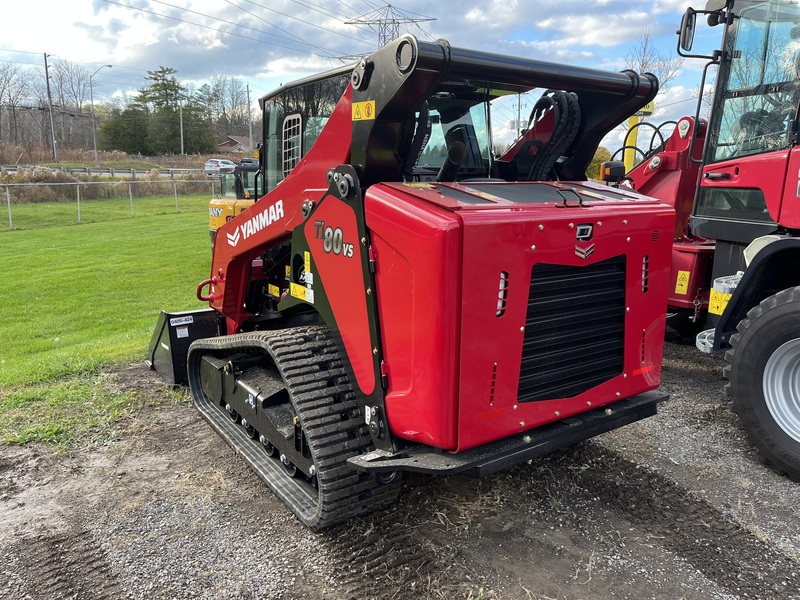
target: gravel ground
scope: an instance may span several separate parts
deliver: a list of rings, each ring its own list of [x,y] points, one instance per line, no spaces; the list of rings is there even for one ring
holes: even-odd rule
[[[672,396],[659,415],[542,459],[485,479],[407,477],[399,503],[387,510],[317,534],[305,530],[200,418],[188,401],[146,412],[127,425],[115,443],[63,456],[42,447],[0,447],[0,598],[500,598],[571,599],[596,598],[667,599],[800,598],[800,487],[763,466],[737,427],[722,391],[721,361],[686,346],[667,344],[662,388]],[[166,390],[155,375],[134,364],[114,374],[117,386],[157,395]]]

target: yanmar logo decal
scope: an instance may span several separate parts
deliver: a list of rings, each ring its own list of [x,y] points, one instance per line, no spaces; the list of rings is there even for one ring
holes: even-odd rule
[[[596,245],[592,244],[586,248],[582,248],[576,245],[574,248],[575,250],[575,255],[580,258],[584,260],[588,258],[594,253]]]
[[[228,241],[231,246],[234,247],[237,245],[240,239],[240,234],[238,226],[237,228],[234,233],[235,234],[227,234]]]
[[[282,200],[278,200],[260,213],[253,216],[243,224],[239,225],[233,233],[228,233],[227,238],[230,246],[235,247],[241,239],[246,239],[278,220],[284,217],[284,210]]]

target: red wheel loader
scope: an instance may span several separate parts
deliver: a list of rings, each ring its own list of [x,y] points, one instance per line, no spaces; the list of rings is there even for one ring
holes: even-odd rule
[[[317,530],[392,502],[399,492],[402,472],[483,476],[654,414],[666,396],[659,391],[674,209],[642,194],[586,182],[585,171],[602,137],[657,94],[658,80],[649,74],[607,72],[456,48],[443,41],[428,43],[406,35],[355,65],[289,84],[261,99],[264,121],[260,168],[265,193],[251,208],[219,227],[209,278],[200,284],[196,295],[211,308],[187,313],[164,313],[151,343],[150,363],[171,382],[187,379],[197,406],[205,418],[306,525]],[[525,134],[502,156],[494,156],[491,125],[493,100],[537,88],[547,90]]]
[[[713,66],[717,73],[709,120],[700,119],[700,103],[695,116],[680,119],[667,143],[650,154],[626,176],[636,190],[675,206],[677,214],[672,266],[668,288],[671,319],[679,320],[678,329],[696,323],[709,328],[697,335],[697,347],[706,352],[725,351],[726,390],[749,438],[774,470],[800,481],[800,253],[800,9],[796,4],[777,0],[710,0],[704,10],[687,9],[679,31],[679,55],[708,60],[699,89],[705,89],[706,71]],[[722,35],[722,47],[705,56],[692,51],[698,14]]]

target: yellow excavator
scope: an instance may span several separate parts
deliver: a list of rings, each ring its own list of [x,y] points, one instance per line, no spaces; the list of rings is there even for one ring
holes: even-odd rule
[[[212,246],[218,229],[237,215],[249,208],[259,196],[257,176],[259,171],[259,165],[258,158],[243,158],[237,164],[232,173],[223,173],[220,178],[220,194],[210,200],[209,207],[209,233]]]

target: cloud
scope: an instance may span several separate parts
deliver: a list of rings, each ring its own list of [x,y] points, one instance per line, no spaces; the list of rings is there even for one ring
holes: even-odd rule
[[[378,48],[374,27],[346,25],[353,17],[375,12],[376,3],[363,0],[326,3],[321,0],[272,0],[265,2],[246,0],[193,0],[188,4],[179,0],[72,0],[68,2],[46,0],[48,7],[37,21],[35,37],[30,35],[30,13],[19,4],[4,13],[5,48],[35,52],[46,51],[66,60],[93,65],[107,63],[139,69],[141,73],[163,65],[178,69],[178,78],[198,81],[222,73],[271,88],[274,81],[284,81],[341,65],[335,57],[370,52]],[[462,0],[458,4],[437,0],[404,0],[401,10],[410,16],[423,15],[437,18],[432,21],[406,27],[422,40],[447,39],[453,46],[533,58],[560,63],[607,67],[617,71],[628,47],[639,39],[644,26],[651,26],[662,48],[668,43],[668,52],[674,52],[674,32],[686,2],[673,0],[621,0],[564,0],[534,3],[517,0]]]
[[[687,0],[656,0],[652,5],[652,9],[655,14],[672,13],[677,13],[681,14],[685,12],[686,8],[692,6],[699,9],[703,7],[705,3],[694,2]]]
[[[576,15],[550,18],[537,23],[536,29],[558,32],[563,35],[558,41],[559,45],[590,46],[594,45],[602,47],[616,46],[626,41],[633,41],[640,38],[643,30],[650,24],[652,17],[647,12],[629,11],[613,17],[613,32],[609,32],[609,15]]]

